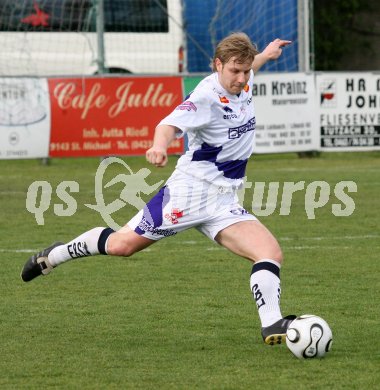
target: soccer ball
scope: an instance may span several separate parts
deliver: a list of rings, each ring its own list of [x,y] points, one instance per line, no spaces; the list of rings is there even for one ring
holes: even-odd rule
[[[332,344],[332,332],[329,326],[325,320],[315,315],[303,315],[296,318],[290,325],[286,334],[286,343],[291,352],[299,359],[305,359],[319,357],[323,357],[326,353],[330,351]]]

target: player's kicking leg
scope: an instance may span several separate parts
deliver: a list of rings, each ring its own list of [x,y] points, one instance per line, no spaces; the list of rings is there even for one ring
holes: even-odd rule
[[[30,257],[25,264],[21,273],[21,277],[23,281],[28,282],[41,275],[47,275],[56,267],[65,262],[78,258],[102,254],[106,255],[129,256],[145,248],[155,242],[155,241],[139,235],[133,231],[127,226],[116,232],[109,228],[99,227],[86,232],[66,244],[58,242]]]
[[[61,242],[56,242],[49,247],[31,256],[25,264],[22,270],[21,275],[22,280],[26,282],[30,281],[36,277],[40,275],[46,275],[50,273],[53,268],[48,259],[48,256],[51,251],[58,246],[65,244]]]

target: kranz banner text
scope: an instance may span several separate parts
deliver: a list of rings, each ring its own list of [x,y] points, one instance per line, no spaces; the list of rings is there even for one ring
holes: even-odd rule
[[[319,148],[319,137],[316,131],[317,125],[317,115],[315,107],[315,97],[314,78],[312,74],[296,73],[285,73],[283,74],[258,74],[254,81],[253,96],[256,112],[256,141],[254,153],[294,152],[315,150]]]

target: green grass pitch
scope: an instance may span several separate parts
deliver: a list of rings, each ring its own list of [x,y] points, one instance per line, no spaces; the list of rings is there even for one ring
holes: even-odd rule
[[[250,263],[235,256],[211,242],[194,230],[164,240],[128,259],[100,256],[68,262],[46,277],[41,277],[27,284],[20,280],[19,274],[23,264],[31,254],[57,240],[67,241],[92,227],[105,225],[100,215],[83,204],[94,203],[94,176],[100,159],[54,159],[46,167],[37,160],[0,161],[1,234],[0,239],[1,271],[0,332],[0,389],[9,389],[327,389],[375,389],[380,383],[379,291],[380,213],[380,153],[324,153],[318,158],[299,158],[294,154],[256,156],[248,163],[248,181],[283,183],[305,181],[305,185],[319,180],[329,184],[332,196],[328,203],[315,211],[315,219],[308,219],[305,210],[305,191],[298,191],[293,197],[289,216],[280,215],[279,204],[272,215],[260,218],[277,237],[284,251],[285,261],[282,270],[282,314],[317,314],[326,319],[332,328],[334,340],[332,350],[325,359],[302,361],[296,359],[284,345],[272,347],[264,345],[261,339],[259,319],[249,289]],[[81,189],[72,194],[79,208],[73,216],[57,217],[52,206],[63,202],[53,193],[50,207],[44,215],[46,225],[38,226],[33,215],[26,210],[26,196],[29,185],[36,180],[48,181],[54,190],[61,181],[77,181]],[[348,217],[338,217],[332,214],[332,205],[339,202],[332,189],[340,181],[354,181],[358,192],[349,194],[355,203],[355,211]],[[168,177],[176,162],[176,157],[171,157],[168,167],[161,169],[148,167],[153,171],[146,181],[151,184]],[[125,206],[114,219],[120,224],[126,222],[137,210]],[[134,171],[148,166],[143,157],[124,158]],[[245,192],[245,207],[251,210],[252,188]],[[117,198],[122,188],[115,186],[108,195],[110,201]]]

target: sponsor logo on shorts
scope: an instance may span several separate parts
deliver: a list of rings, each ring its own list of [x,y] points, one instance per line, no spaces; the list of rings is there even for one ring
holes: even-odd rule
[[[232,213],[234,215],[245,215],[249,214],[249,212],[243,208],[239,207],[231,210],[230,209],[230,213]]]
[[[176,232],[171,229],[162,229],[155,227],[150,223],[147,221],[145,217],[142,217],[142,219],[140,222],[138,226],[142,231],[151,233],[153,235],[157,235],[167,237],[167,236],[171,236],[176,234]]]
[[[166,213],[164,217],[168,220],[173,224],[177,224],[179,218],[183,217],[183,211],[182,211],[177,208],[173,208],[170,214],[168,213]]]

